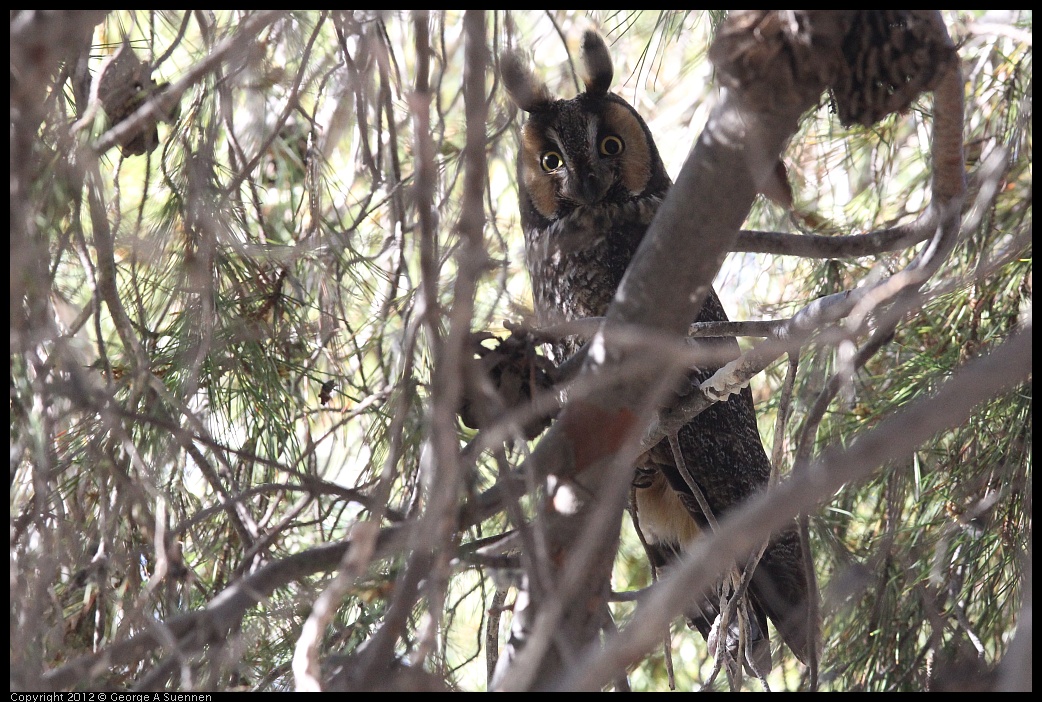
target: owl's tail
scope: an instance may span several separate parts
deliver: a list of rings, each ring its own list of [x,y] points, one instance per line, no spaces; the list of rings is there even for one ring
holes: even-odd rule
[[[816,650],[820,638],[817,610],[813,605],[814,594],[809,586],[805,565],[803,546],[797,528],[793,527],[773,536],[752,577],[751,588],[755,606],[765,612],[777,628],[785,642],[801,662],[810,664],[811,652]]]
[[[747,635],[748,644],[745,667],[749,674],[759,677],[767,674],[773,666],[765,611],[753,598],[750,602]],[[719,593],[711,593],[700,598],[686,609],[685,616],[689,627],[698,630],[707,642],[710,654],[715,655],[719,643],[721,618]],[[665,569],[680,556],[680,548],[675,544],[660,542],[648,544],[648,553],[655,569]],[[735,616],[729,621],[723,642],[726,648],[728,665],[734,665],[738,657],[741,624],[739,617]]]

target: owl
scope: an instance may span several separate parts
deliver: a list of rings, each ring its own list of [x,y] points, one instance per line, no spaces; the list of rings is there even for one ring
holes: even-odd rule
[[[607,47],[598,32],[588,31],[581,42],[584,90],[572,99],[556,99],[516,53],[501,58],[501,74],[509,97],[528,116],[521,128],[517,172],[521,224],[524,231],[526,263],[531,279],[537,320],[542,325],[604,315],[646,231],[671,184],[648,125],[625,99],[609,91],[614,71]],[[717,518],[767,485],[771,467],[760,438],[749,388],[701,413],[679,431],[678,440],[687,467]],[[771,619],[794,654],[806,663],[813,641],[803,546],[795,525],[772,537],[751,579],[749,595],[751,655],[759,666],[771,667],[766,618]],[[665,439],[639,459],[634,485],[636,515],[654,568],[666,568],[709,523],[676,465]],[[720,597],[708,597],[687,611],[689,623],[710,640]],[[714,290],[710,293],[696,321],[723,321],[728,319]],[[558,364],[573,354],[582,344],[566,338],[548,350]],[[733,357],[739,355],[736,340],[729,338],[710,342]],[[693,369],[688,381],[699,384],[718,369],[705,367]],[[732,625],[727,637],[733,651],[737,643],[737,625]]]

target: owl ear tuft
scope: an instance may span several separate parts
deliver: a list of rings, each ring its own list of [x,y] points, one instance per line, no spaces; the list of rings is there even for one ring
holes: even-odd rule
[[[606,94],[610,88],[613,75],[613,69],[609,52],[604,40],[598,32],[593,30],[588,30],[584,33],[581,48],[581,54],[583,69],[583,80],[588,94],[601,95]]]
[[[510,51],[502,54],[500,58],[500,72],[508,94],[512,101],[521,109],[528,112],[536,112],[548,106],[552,100],[548,89],[545,83],[537,78],[524,58],[518,52]]]

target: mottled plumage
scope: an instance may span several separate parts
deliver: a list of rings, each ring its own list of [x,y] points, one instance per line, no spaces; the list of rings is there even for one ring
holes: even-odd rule
[[[586,90],[571,100],[556,100],[514,53],[502,57],[502,76],[512,100],[529,115],[522,128],[518,168],[521,218],[538,322],[544,324],[604,315],[653,217],[671,185],[649,129],[637,112],[622,98],[608,91],[613,73],[607,47],[596,32],[587,32],[582,43]],[[768,484],[770,468],[757,428],[751,393],[748,389],[700,414],[678,433],[679,444],[686,463],[717,518]],[[656,567],[666,566],[708,523],[673,460],[669,444],[665,440],[644,455],[634,481],[639,521]],[[796,655],[805,661],[811,644],[801,543],[795,525],[774,537],[754,574],[751,589],[754,654],[762,663],[766,647],[766,615],[773,620]],[[715,616],[718,599],[689,611],[690,622],[708,637]],[[706,300],[697,321],[720,321],[728,319],[714,291]],[[580,344],[567,340],[551,348],[558,363],[576,351]],[[710,341],[734,356],[739,352],[734,338]],[[717,369],[704,367],[691,373],[691,383],[700,383]]]

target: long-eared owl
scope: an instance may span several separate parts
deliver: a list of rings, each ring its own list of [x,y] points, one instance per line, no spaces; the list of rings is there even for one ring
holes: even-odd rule
[[[528,116],[521,129],[518,169],[519,205],[537,318],[540,325],[604,315],[630,262],[671,183],[647,124],[630,104],[609,90],[614,72],[607,47],[598,32],[587,31],[581,43],[585,90],[572,99],[555,99],[517,54],[505,54],[500,64],[508,95]],[[715,404],[681,429],[677,439],[686,464],[716,518],[766,486],[771,468],[759,435],[749,388],[727,401]],[[766,617],[770,617],[795,655],[806,662],[813,640],[802,545],[795,524],[772,538],[753,575],[750,590],[750,639],[755,662],[771,666]],[[666,567],[708,522],[673,459],[667,440],[643,455],[634,480],[638,523],[647,543],[654,568]],[[712,597],[688,610],[689,621],[709,640],[720,599]],[[728,319],[715,292],[710,293],[696,321],[720,321]],[[553,345],[551,351],[558,363],[576,351],[580,343],[567,339]],[[717,369],[694,368],[689,381],[699,384]],[[735,357],[738,353],[737,342],[732,338],[713,341]],[[733,625],[727,634],[730,645],[736,644],[737,630]]]

